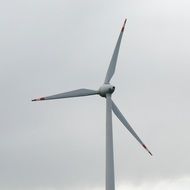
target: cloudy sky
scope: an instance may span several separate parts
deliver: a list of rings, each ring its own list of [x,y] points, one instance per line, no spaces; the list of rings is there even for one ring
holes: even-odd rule
[[[119,32],[125,18],[129,18],[123,37],[116,72],[111,82],[117,87],[113,99],[137,133],[153,153],[153,157],[149,156],[114,116],[113,120],[116,186],[116,190],[161,190],[185,190],[190,189],[190,98],[190,74],[190,37],[190,2],[186,0],[102,0],[31,0],[8,0],[0,2],[0,85],[1,89],[0,98],[0,189],[7,190],[59,190],[63,189],[72,190],[103,190],[105,181],[105,99],[95,96],[55,101],[39,102],[31,102],[31,99],[41,96],[59,93],[83,87],[85,88],[98,89],[103,82]]]

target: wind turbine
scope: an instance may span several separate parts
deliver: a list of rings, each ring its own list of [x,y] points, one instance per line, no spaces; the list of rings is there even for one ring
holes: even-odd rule
[[[99,95],[105,98],[106,98],[106,190],[115,190],[114,164],[113,145],[112,121],[112,110],[114,113],[123,124],[133,136],[143,147],[143,148],[147,150],[150,155],[152,155],[151,153],[129,124],[125,118],[111,98],[112,93],[114,92],[115,88],[114,86],[110,84],[110,81],[114,74],[117,60],[120,47],[120,45],[124,30],[127,19],[125,19],[124,23],[121,30],[114,50],[107,73],[105,79],[104,84],[97,90],[85,89],[83,88],[67,92],[40,98],[34,99],[31,101],[36,101],[49,100],[66,98],[77,97],[95,95]]]

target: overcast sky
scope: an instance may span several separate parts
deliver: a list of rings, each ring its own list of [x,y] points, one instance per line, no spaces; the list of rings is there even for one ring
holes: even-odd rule
[[[63,189],[72,190],[103,190],[105,181],[105,99],[95,96],[43,102],[31,102],[31,99],[41,96],[54,94],[79,88],[85,88],[98,89],[103,82],[123,21],[127,16],[128,20],[121,45],[116,72],[111,82],[116,88],[113,99],[134,129],[153,154],[152,158],[138,143],[113,115],[114,145],[116,185],[116,190],[172,190],[185,190],[190,189],[190,88],[190,37],[190,1],[186,0],[89,0],[8,0],[0,2],[0,89],[0,189],[7,190],[59,190]]]

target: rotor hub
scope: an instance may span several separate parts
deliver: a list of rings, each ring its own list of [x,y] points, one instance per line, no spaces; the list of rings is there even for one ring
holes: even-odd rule
[[[112,94],[114,92],[115,88],[115,86],[108,84],[104,84],[99,88],[99,92],[98,90],[100,96],[105,97],[106,97],[106,94]]]

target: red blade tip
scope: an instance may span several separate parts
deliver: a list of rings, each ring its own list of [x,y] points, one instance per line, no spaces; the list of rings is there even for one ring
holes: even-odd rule
[[[31,100],[34,101],[38,101],[45,100],[45,98],[43,97],[40,98]]]
[[[152,154],[144,144],[143,145],[143,146],[148,152],[152,157],[153,155]]]
[[[124,30],[127,19],[126,18],[122,27],[121,32],[125,31]]]

